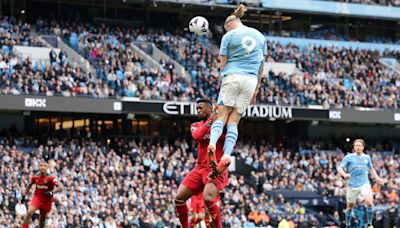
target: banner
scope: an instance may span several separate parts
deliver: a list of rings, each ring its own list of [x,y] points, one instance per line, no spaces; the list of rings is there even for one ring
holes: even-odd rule
[[[8,110],[31,111],[42,111],[65,112],[88,113],[94,113],[117,114],[121,113],[122,109],[122,104],[120,100],[114,99],[97,99],[93,98],[69,97],[38,96],[19,95],[0,95],[0,110]]]
[[[196,107],[196,103],[192,102],[158,101],[143,101],[138,99],[133,101],[128,101],[125,99],[107,99],[95,98],[73,97],[40,96],[18,95],[10,95],[0,94],[0,110],[27,111],[41,111],[64,112],[87,113],[122,114],[153,114],[167,116],[194,116],[197,114]],[[277,119],[288,120],[299,120],[322,121],[340,122],[393,124],[400,125],[400,110],[350,109],[324,109],[301,107],[266,105],[257,105],[253,106],[249,106],[243,114],[243,118],[261,118],[272,121]]]
[[[249,106],[248,108],[242,116],[248,118],[265,118],[274,120],[275,119],[288,119],[321,120],[328,120],[328,110],[320,109],[314,109],[284,106],[262,105],[257,105],[253,106]],[[172,115],[176,115],[193,116],[197,114],[196,109],[196,103],[192,102],[172,102],[168,101],[164,102],[123,102],[123,111],[129,113],[149,114]]]
[[[396,110],[370,110],[366,111],[356,110],[338,109],[336,110],[329,110],[329,120],[336,122],[345,122],[368,123],[374,123],[395,124],[400,124],[400,110],[394,111]]]

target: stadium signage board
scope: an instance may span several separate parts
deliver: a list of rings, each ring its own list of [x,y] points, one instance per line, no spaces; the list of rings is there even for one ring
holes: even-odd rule
[[[249,118],[285,119],[302,120],[314,120],[338,122],[369,123],[400,124],[400,113],[392,110],[375,110],[335,109],[325,109],[301,107],[280,106],[270,105],[258,105],[254,106],[250,106],[242,116]],[[193,116],[197,114],[196,109],[196,104],[192,102],[164,101],[144,101],[139,99],[135,101],[122,101],[122,113],[149,114],[165,115],[176,116]]]
[[[16,95],[4,94],[0,94],[0,110],[32,111],[41,111],[60,112],[89,113],[95,113],[116,114],[121,113],[122,109],[122,102],[117,99],[99,99],[79,97],[69,98],[71,97],[45,96]]]
[[[271,106],[261,105],[257,105],[255,106],[250,106],[243,114],[243,116],[248,117],[276,118],[279,119],[289,119],[293,117],[292,112],[292,107]],[[186,102],[167,102],[163,104],[163,113],[170,115],[197,115],[196,107],[196,103]]]
[[[196,103],[184,102],[167,102],[163,104],[163,112],[170,115],[183,115],[187,114],[191,115],[195,115],[197,114],[196,107]]]
[[[42,108],[46,108],[46,102],[47,102],[46,98],[25,98],[25,107],[31,107]]]
[[[387,110],[365,109],[358,109],[360,110],[352,109],[342,109],[338,110],[329,110],[329,120],[335,122],[343,122],[366,123],[373,123],[394,124],[400,124],[400,113],[393,110]]]
[[[396,121],[400,122],[400,113],[394,113],[394,121]]]
[[[0,94],[0,110],[27,111],[43,111],[73,113],[92,113],[115,114],[127,114],[131,113],[138,114],[151,114],[177,116],[193,116],[197,114],[196,109],[196,104],[192,102],[156,101],[145,101],[138,99],[134,101],[127,101],[123,99],[104,99],[84,97],[77,97],[39,96]],[[250,118],[282,119],[305,120],[316,120],[338,122],[369,123],[393,124],[400,125],[400,111],[396,110],[356,109],[321,109],[310,107],[296,107],[268,105],[251,106],[245,111],[244,116]]]
[[[292,109],[291,107],[275,106],[258,105],[254,106],[249,106],[248,108],[242,116],[251,117],[271,118],[282,119],[289,119],[293,118]]]
[[[328,110],[320,110],[305,108],[297,108],[286,106],[262,105],[254,105],[256,106],[251,106],[244,112],[243,116],[251,118],[263,118],[286,119],[293,119],[328,120]],[[185,116],[193,116],[197,114],[196,107],[196,103],[192,102],[180,102],[168,101],[164,102],[156,101],[142,101],[138,100],[140,101],[123,102],[123,112],[126,113],[149,114],[167,115],[176,116],[180,115]]]
[[[341,118],[341,111],[330,110],[329,113],[329,119],[340,120]]]

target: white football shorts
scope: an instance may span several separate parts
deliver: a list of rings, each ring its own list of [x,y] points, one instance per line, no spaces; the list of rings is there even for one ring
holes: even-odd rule
[[[372,197],[372,189],[370,184],[365,184],[357,188],[352,188],[348,187],[347,190],[346,199],[347,203],[356,203],[358,196],[364,197],[368,195],[371,195]]]
[[[246,110],[250,104],[258,83],[258,78],[253,76],[246,76],[234,74],[228,74],[222,79],[222,83],[219,94],[217,104],[220,105],[237,108],[239,114],[241,114],[246,111]]]

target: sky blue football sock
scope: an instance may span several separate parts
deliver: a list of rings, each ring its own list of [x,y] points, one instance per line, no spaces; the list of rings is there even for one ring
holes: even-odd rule
[[[373,215],[373,213],[372,206],[370,206],[366,208],[366,210],[367,220],[368,224],[372,225]]]
[[[231,125],[227,125],[227,134],[226,134],[224,146],[223,151],[224,149],[224,155],[231,155],[233,151],[235,145],[238,138],[238,129],[236,124],[229,124]]]
[[[352,210],[348,210],[347,208],[345,215],[345,218],[346,226],[349,227],[351,226],[352,212]]]
[[[209,145],[217,146],[216,145],[216,144],[222,133],[223,132],[224,124],[223,120],[219,119],[218,119],[214,121],[211,127],[210,134],[210,140]]]

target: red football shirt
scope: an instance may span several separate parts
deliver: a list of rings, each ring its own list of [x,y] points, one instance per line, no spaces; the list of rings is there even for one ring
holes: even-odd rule
[[[51,198],[51,196],[48,196],[44,193],[48,191],[53,191],[54,187],[59,184],[58,180],[55,177],[51,176],[33,176],[31,179],[31,184],[35,184],[36,186],[34,194],[35,197],[46,198]]]
[[[200,166],[208,166],[208,161],[207,148],[209,144],[210,136],[210,127],[206,126],[205,121],[198,121],[200,122],[196,122],[191,125],[191,130],[192,138],[196,140],[198,144],[198,156],[197,165]],[[225,137],[225,133],[223,133],[219,139],[216,146],[216,156],[217,162],[219,162],[224,153],[223,150],[224,143]]]

